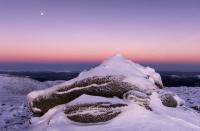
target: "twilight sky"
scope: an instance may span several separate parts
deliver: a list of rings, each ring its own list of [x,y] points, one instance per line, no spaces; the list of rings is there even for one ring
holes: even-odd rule
[[[111,0],[26,0],[0,0],[0,63],[12,62],[19,63],[48,63],[81,62],[97,62],[116,53],[120,53],[133,60],[144,63],[169,64],[191,64],[196,66],[200,65],[200,0]]]

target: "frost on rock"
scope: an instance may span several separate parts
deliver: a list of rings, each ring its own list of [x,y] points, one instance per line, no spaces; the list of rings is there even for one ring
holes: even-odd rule
[[[98,103],[80,104],[72,106],[69,106],[64,109],[64,111],[67,117],[68,118],[73,121],[75,122],[84,123],[94,123],[105,122],[110,120],[114,118],[120,114],[122,112],[123,108],[127,106],[127,104],[117,103],[119,104],[113,104],[109,102],[96,102]]]
[[[43,115],[40,117],[36,117],[31,119],[33,130],[62,130],[74,130],[72,131],[85,130],[89,131],[98,130],[112,131],[119,130],[124,130],[128,131],[137,130],[144,131],[150,130],[159,131],[162,126],[163,131],[176,130],[187,130],[196,131],[200,130],[200,115],[186,108],[183,101],[175,94],[162,90],[163,85],[159,74],[155,72],[155,70],[149,67],[144,67],[129,60],[120,55],[116,55],[108,59],[98,66],[88,71],[81,72],[78,77],[64,83],[45,90],[30,92],[27,97],[29,105],[33,113]],[[192,116],[196,119],[188,119],[186,118]],[[88,125],[93,124],[92,127]]]
[[[148,67],[146,68],[142,66],[124,58],[120,55],[116,55],[106,60],[99,66],[86,72],[83,72],[76,78],[63,84],[57,86],[50,89],[46,89],[42,91],[31,92],[28,96],[28,101],[32,111],[36,113],[44,114],[46,112],[51,108],[61,104],[65,104],[75,99],[83,94],[93,95],[97,96],[112,97],[116,96],[122,98],[125,93],[131,90],[136,90],[148,94],[162,87],[162,82],[159,74],[156,73],[155,70]]]
[[[135,87],[128,83],[121,80],[123,80],[122,77],[111,76],[99,77],[94,76],[94,77],[85,78],[85,79],[78,81],[77,81],[70,85],[64,86],[62,86],[53,93],[46,97],[41,96],[36,98],[31,101],[31,108],[34,113],[40,113],[42,114],[46,112],[57,105],[65,104],[77,98],[83,94],[85,94],[97,96],[112,97],[116,96],[120,98],[123,98],[123,94],[137,87]]]

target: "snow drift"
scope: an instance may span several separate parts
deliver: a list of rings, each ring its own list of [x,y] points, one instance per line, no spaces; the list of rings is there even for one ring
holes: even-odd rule
[[[159,74],[155,72],[155,70],[149,67],[144,67],[129,60],[120,55],[116,55],[106,60],[100,65],[88,71],[83,72],[76,78],[51,88],[29,93],[27,97],[30,108],[33,113],[43,115],[39,117],[32,118],[31,123],[32,121],[31,129],[34,130],[67,130],[72,131],[85,130],[89,131],[96,130],[103,130],[110,131],[123,130],[130,131],[135,130],[139,131],[152,130],[157,131],[164,130],[182,130],[180,131],[187,130],[196,131],[200,130],[200,115],[184,106],[184,101],[179,98],[176,94],[162,90],[163,85]]]

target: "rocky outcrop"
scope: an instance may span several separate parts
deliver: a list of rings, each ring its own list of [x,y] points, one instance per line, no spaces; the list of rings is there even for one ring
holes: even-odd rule
[[[61,87],[59,88],[53,93],[46,97],[41,96],[34,99],[29,103],[31,108],[34,113],[43,114],[49,110],[50,109],[56,106],[56,105],[65,104],[77,98],[83,94],[85,94],[97,96],[112,97],[117,96],[115,97],[123,98],[123,95],[127,92],[134,89],[139,90],[134,86],[127,82],[123,82],[124,77],[122,76],[104,76],[106,77],[98,76],[93,76],[95,77],[91,77],[78,81],[77,81],[70,85]],[[39,110],[34,110],[34,108],[36,108]]]
[[[99,66],[86,72],[82,72],[79,76],[71,81],[65,83],[49,89],[37,92],[33,92],[28,95],[28,102],[33,113],[43,115],[50,109],[58,105],[66,104],[65,105],[64,113],[66,117],[72,121],[80,123],[94,123],[105,122],[110,120],[118,116],[129,103],[134,103],[152,112],[151,103],[151,96],[153,92],[159,93],[163,86],[160,76],[155,70],[149,67],[146,68],[138,64],[136,64],[119,56],[115,57],[105,61]],[[115,103],[105,101],[97,102],[89,102],[77,103],[71,106],[71,102],[75,101],[84,94],[92,96],[96,96],[106,98],[111,98],[116,97],[124,102],[113,102]],[[160,92],[160,98],[159,98],[164,106],[171,107],[177,107],[179,103],[178,103],[173,94]]]

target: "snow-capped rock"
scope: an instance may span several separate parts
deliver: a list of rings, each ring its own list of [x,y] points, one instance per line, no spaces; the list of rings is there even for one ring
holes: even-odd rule
[[[96,130],[113,131],[120,130],[133,131],[131,130],[144,131],[150,130],[159,131],[161,130],[166,131],[182,130],[189,131],[196,131],[200,130],[200,115],[184,106],[182,100],[176,95],[162,90],[162,83],[160,75],[153,69],[149,67],[144,67],[129,60],[120,55],[116,55],[106,60],[100,65],[88,71],[81,72],[78,77],[64,83],[45,90],[30,92],[27,97],[30,108],[35,113],[43,114],[44,116],[32,118],[32,129],[35,130],[51,131],[56,130],[66,130],[75,131],[84,130],[91,131]],[[91,127],[90,124],[94,124]]]
[[[120,55],[116,55],[104,61],[102,64],[95,68],[85,72],[80,73],[80,75],[76,78],[63,84],[41,91],[31,92],[28,96],[29,103],[31,108],[34,113],[39,113],[43,114],[53,107],[57,105],[64,104],[69,102],[75,99],[83,94],[93,95],[97,96],[112,97],[116,96],[122,98],[125,93],[131,90],[134,90],[142,92],[146,94],[150,94],[154,91],[162,87],[162,83],[161,78],[159,74],[155,72],[155,70],[149,67],[146,68],[142,66],[124,58]]]

